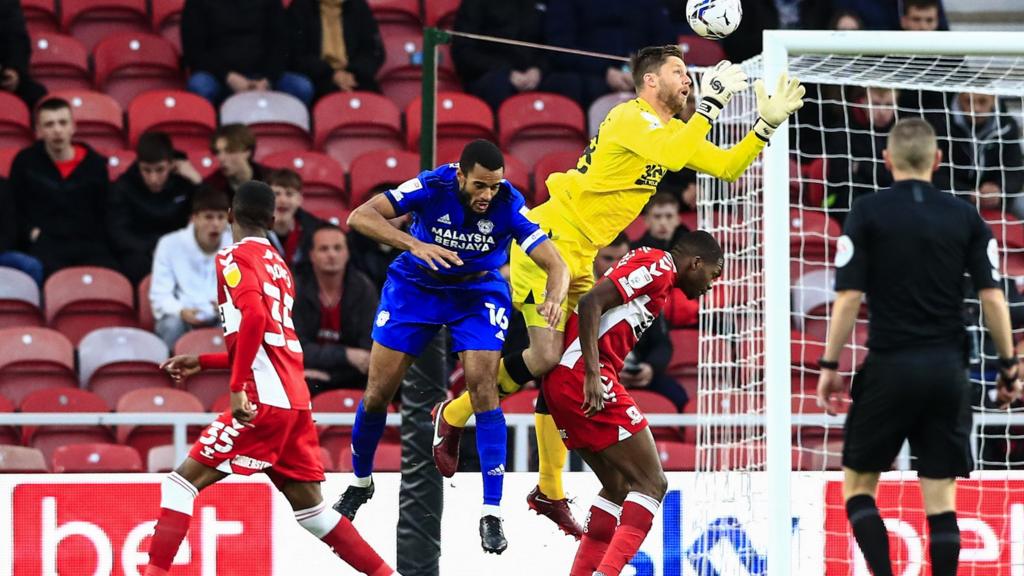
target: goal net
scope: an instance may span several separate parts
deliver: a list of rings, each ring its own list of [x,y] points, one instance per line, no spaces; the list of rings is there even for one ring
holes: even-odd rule
[[[808,87],[805,108],[789,122],[788,139],[780,133],[759,161],[734,184],[703,176],[698,177],[699,225],[717,237],[725,250],[725,274],[701,309],[698,390],[697,468],[716,480],[705,482],[702,497],[722,501],[745,500],[748,507],[780,510],[771,482],[785,470],[794,524],[788,568],[791,574],[868,575],[846,521],[841,488],[840,465],[845,407],[839,417],[825,416],[815,403],[815,389],[831,312],[836,243],[853,199],[887,187],[892,180],[881,159],[887,135],[895,119],[922,116],[936,128],[944,160],[934,179],[937,185],[977,207],[998,241],[997,258],[1011,305],[1015,338],[1024,330],[1024,223],[1024,167],[1021,158],[1024,93],[1024,50],[990,34],[941,33],[895,36],[889,33],[834,34],[800,32],[817,40],[816,46],[791,49],[783,62]],[[994,409],[995,353],[982,325],[977,297],[967,292],[963,319],[972,344],[970,364],[975,425],[971,443],[978,471],[959,484],[957,503],[963,541],[960,574],[1024,576],[1024,475],[1013,470],[1024,469],[1024,414]],[[914,458],[906,446],[881,484],[878,505],[890,531],[895,574],[929,574],[927,524],[913,471]],[[725,148],[743,138],[757,114],[752,90],[734,97],[713,130],[712,140]],[[867,315],[865,306],[839,364],[848,384],[866,357]],[[769,450],[773,420],[783,436],[789,430],[789,453]],[[753,80],[775,65],[759,58],[743,64]],[[769,517],[766,540],[777,538],[786,521]],[[789,247],[788,259],[766,249],[769,241]],[[740,562],[739,574],[753,573],[764,565]],[[789,310],[788,323],[767,320],[781,310]],[[723,554],[709,549],[706,561],[714,567]],[[768,405],[789,407],[786,419]],[[789,231],[778,225],[785,217]],[[773,90],[775,74],[766,83]],[[789,355],[788,366],[778,366]]]

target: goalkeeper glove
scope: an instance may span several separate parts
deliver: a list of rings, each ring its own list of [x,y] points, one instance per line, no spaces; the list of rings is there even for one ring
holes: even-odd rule
[[[742,91],[748,88],[747,76],[740,66],[732,63],[727,60],[723,60],[703,75],[700,86],[702,98],[695,111],[704,116],[712,123],[718,117],[724,107],[736,92]]]
[[[761,140],[768,141],[777,128],[792,114],[803,106],[803,97],[806,91],[797,78],[790,79],[785,72],[779,76],[774,96],[768,96],[762,80],[758,79],[754,84],[757,103],[757,109],[760,116],[752,129]]]

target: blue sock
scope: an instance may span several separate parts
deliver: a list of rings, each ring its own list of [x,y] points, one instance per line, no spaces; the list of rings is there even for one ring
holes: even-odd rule
[[[362,400],[357,408],[352,434],[352,460],[353,470],[357,478],[365,478],[371,476],[376,449],[383,434],[386,422],[386,412],[378,413],[366,412]]]
[[[500,407],[490,411],[476,414],[476,440],[483,481],[484,504],[497,506],[501,503],[507,448],[507,432],[505,419]]]

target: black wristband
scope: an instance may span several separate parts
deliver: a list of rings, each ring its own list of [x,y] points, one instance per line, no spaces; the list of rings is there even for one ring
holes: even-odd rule
[[[823,357],[818,359],[817,363],[821,369],[838,370],[839,366],[839,361],[829,361]]]
[[[1009,358],[999,358],[998,360],[999,366],[1001,370],[1010,370],[1018,365],[1018,358],[1014,356]]]

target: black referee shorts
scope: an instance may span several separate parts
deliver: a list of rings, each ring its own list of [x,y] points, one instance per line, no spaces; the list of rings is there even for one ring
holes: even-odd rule
[[[974,468],[970,445],[972,417],[970,384],[961,353],[915,352],[882,355],[871,352],[852,384],[851,395],[853,402],[846,419],[842,466],[861,472],[882,472],[890,469],[905,440],[909,440],[915,469],[920,477],[939,479],[967,476]]]

